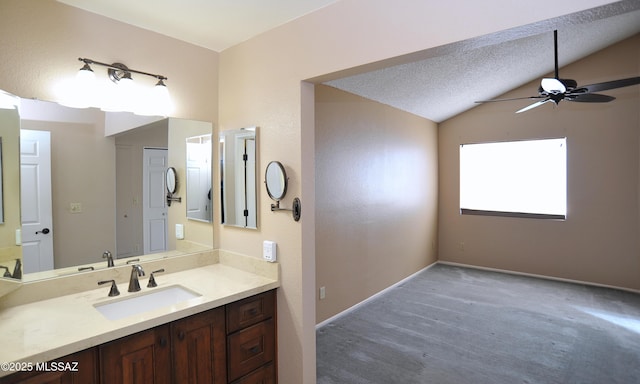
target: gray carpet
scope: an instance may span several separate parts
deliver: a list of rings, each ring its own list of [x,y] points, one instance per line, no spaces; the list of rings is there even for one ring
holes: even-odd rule
[[[630,384],[640,383],[640,295],[622,291],[438,264],[317,330],[317,384],[353,383],[380,384],[402,383],[471,384],[559,383]]]

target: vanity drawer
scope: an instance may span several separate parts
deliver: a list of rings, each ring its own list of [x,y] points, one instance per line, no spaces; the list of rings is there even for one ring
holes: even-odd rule
[[[275,367],[273,363],[271,363],[265,366],[264,366],[232,383],[234,384],[275,384],[276,380]]]
[[[275,308],[275,291],[270,291],[265,293],[253,296],[228,305],[227,308],[227,333],[231,333],[257,323],[274,316]]]
[[[227,337],[228,349],[228,377],[229,381],[233,381],[274,360],[275,356],[275,343],[274,320],[269,319],[232,334]]]

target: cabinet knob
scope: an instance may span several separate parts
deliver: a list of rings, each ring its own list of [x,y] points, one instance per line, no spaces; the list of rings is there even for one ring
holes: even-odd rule
[[[162,347],[166,347],[167,345],[167,339],[165,337],[161,337],[163,338],[160,338],[160,346]]]
[[[184,331],[180,331],[178,334],[178,337],[180,341],[183,341],[185,338],[185,333]]]

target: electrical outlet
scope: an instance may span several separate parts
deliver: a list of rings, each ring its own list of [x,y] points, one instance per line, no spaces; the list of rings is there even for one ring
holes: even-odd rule
[[[70,203],[70,212],[73,213],[82,213],[82,204],[80,203]]]
[[[276,243],[272,241],[264,241],[263,244],[263,259],[270,262],[275,262],[277,259],[277,243]]]
[[[326,295],[326,288],[323,286],[319,288],[319,299],[321,300],[325,299]]]

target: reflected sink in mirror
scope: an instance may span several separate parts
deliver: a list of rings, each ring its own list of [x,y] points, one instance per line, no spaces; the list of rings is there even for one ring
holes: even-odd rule
[[[94,307],[105,317],[110,320],[116,320],[143,313],[157,309],[167,307],[195,298],[202,296],[197,293],[179,285],[175,285],[164,288],[156,289],[142,293],[137,295],[98,304],[94,304]]]

